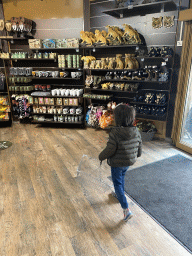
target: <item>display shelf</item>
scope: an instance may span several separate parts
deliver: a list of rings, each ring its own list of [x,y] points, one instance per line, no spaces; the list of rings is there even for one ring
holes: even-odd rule
[[[84,87],[84,85],[72,84],[54,84],[51,86],[64,87],[66,86],[67,87]]]
[[[162,121],[166,121],[166,114],[165,114],[162,116],[149,115],[141,114],[137,113],[136,116],[136,118],[140,118],[154,120]]]
[[[59,95],[51,96],[53,95],[46,96],[42,96],[36,95],[38,96],[34,95],[30,95],[33,97],[38,98],[36,97],[43,98],[83,98],[83,96],[63,96]]]
[[[70,80],[68,79],[73,80],[79,80],[82,78],[73,78],[67,77],[69,78],[64,77],[66,78],[58,77],[28,77],[31,78],[33,81],[34,79],[41,80],[47,79],[52,80],[56,80],[54,79],[61,80]]]
[[[151,106],[163,107],[167,106],[167,103],[163,104],[150,103],[142,102],[130,102],[130,104],[140,105],[144,105]]]
[[[63,105],[59,105],[53,104],[55,105],[43,104],[34,103],[30,105],[36,106],[40,106],[44,107],[42,106],[56,107],[80,107],[81,105],[76,106],[78,105],[65,105],[61,104]]]
[[[81,46],[80,49],[82,48],[83,49],[89,49],[94,51],[96,49],[103,49],[118,48],[122,48],[133,47],[137,47],[139,48],[141,46],[146,46],[143,44],[122,44],[120,45],[109,45],[101,46],[97,45],[87,46]]]
[[[49,58],[2,58],[0,59],[5,60],[20,61],[41,61],[39,60],[46,61],[44,60],[48,61],[53,60],[53,61],[57,61],[56,57],[55,59]]]
[[[47,124],[45,123],[49,124],[47,123],[51,124],[49,123],[56,124],[80,124],[80,125],[84,124],[83,120],[82,122],[66,122],[52,121],[40,121],[34,120],[36,121],[32,121],[32,123],[37,124]]]
[[[55,113],[57,114],[53,113],[38,113],[32,112],[29,114],[34,115],[55,115],[60,116],[58,115],[69,116],[80,116],[83,114],[66,114],[60,113],[62,114]]]
[[[130,83],[128,82],[135,83],[154,83],[163,84],[168,82],[155,81],[149,80],[131,80],[117,79],[105,79],[101,82],[107,81],[110,82],[114,82],[112,83],[117,82],[121,82],[126,83],[124,82]]]
[[[86,69],[84,70],[96,71],[101,72],[99,71],[108,72],[116,72],[131,71],[136,71],[140,69]]]
[[[76,52],[80,52],[78,51],[82,48],[80,47],[78,48],[30,48],[30,50],[35,51],[56,51],[71,50],[75,50]]]
[[[109,92],[124,93],[129,93],[133,94],[134,93],[135,94],[136,93],[137,95],[138,91],[134,92],[135,91],[128,91],[118,90],[114,90],[106,89],[108,90],[100,89],[96,89],[88,88],[84,88],[86,89],[90,89],[92,91],[100,91]]]
[[[148,14],[163,12],[173,11],[177,9],[177,7],[174,1],[158,1],[160,2],[155,2],[151,3],[136,5],[130,5],[126,7],[113,9],[108,10],[104,10],[102,13],[109,15],[115,18],[120,19],[138,15],[138,16],[142,16]]]

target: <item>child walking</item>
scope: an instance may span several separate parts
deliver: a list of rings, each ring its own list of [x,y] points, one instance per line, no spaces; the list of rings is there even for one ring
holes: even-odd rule
[[[112,193],[119,201],[123,209],[124,217],[125,221],[129,220],[133,215],[129,209],[127,200],[125,196],[124,189],[124,180],[125,174],[129,167],[135,163],[137,158],[141,156],[142,150],[142,142],[140,133],[137,127],[133,126],[133,121],[134,123],[136,113],[134,108],[124,104],[118,104],[114,111],[114,115],[116,126],[112,128],[109,134],[109,137],[106,148],[99,154],[99,159],[101,162],[106,159],[109,166],[111,166],[111,171],[112,179],[115,191],[115,194],[113,191]]]

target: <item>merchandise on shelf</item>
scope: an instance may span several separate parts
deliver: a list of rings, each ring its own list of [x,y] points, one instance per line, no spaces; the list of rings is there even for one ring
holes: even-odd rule
[[[10,54],[8,53],[2,52],[4,53],[0,53],[0,58],[5,59],[9,59],[10,58]]]
[[[5,74],[4,73],[0,71],[0,90],[4,90],[5,84]]]
[[[31,49],[37,49],[42,48],[42,40],[40,39],[28,39],[29,47]]]
[[[73,55],[67,54],[69,55],[58,55],[58,67],[61,68],[80,68],[81,66],[81,55]]]
[[[90,99],[107,100],[109,99],[113,96],[111,95],[102,95],[87,93],[86,93],[82,95],[84,96],[82,97]]]
[[[139,62],[134,58],[135,56],[135,54],[125,54],[125,56],[123,59],[122,54],[116,54],[116,57],[110,58],[112,57],[102,58],[96,61],[95,57],[91,56],[85,56],[82,58],[84,61],[84,69],[125,69],[138,69],[139,67]]]
[[[128,24],[124,24],[124,30],[116,26],[105,26],[108,30],[108,32],[104,31],[95,30],[95,34],[91,32],[85,31],[81,31],[80,33],[81,41],[81,45],[84,46],[96,46],[105,45],[103,46],[112,45],[132,44],[141,44],[141,40],[138,32],[129,25]]]
[[[56,46],[56,44],[55,39],[42,39],[42,44],[43,48],[55,48]]]
[[[32,97],[28,95],[12,95],[11,100],[12,98],[12,103],[13,113],[14,117],[18,117],[19,119],[23,119],[27,117],[31,117],[32,109],[31,103],[30,104],[28,99]],[[31,102],[31,98],[30,100],[30,102]]]

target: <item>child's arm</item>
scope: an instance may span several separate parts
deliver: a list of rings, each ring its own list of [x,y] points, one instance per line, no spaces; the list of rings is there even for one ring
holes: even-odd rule
[[[109,158],[113,155],[114,155],[115,152],[117,147],[117,144],[113,135],[111,134],[109,134],[109,137],[106,148],[99,154],[99,160],[102,161]]]

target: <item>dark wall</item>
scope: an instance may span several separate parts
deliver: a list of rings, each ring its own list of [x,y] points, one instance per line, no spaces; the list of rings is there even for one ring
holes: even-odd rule
[[[177,7],[177,9],[164,12],[159,12],[151,14],[140,16],[135,16],[121,19],[117,19],[101,12],[106,10],[115,9],[115,1],[107,1],[97,0],[90,2],[90,31],[94,32],[96,29],[103,30],[107,31],[106,27],[107,25],[116,26],[123,28],[123,23],[129,24],[141,34],[145,39],[146,44],[149,49],[152,46],[158,47],[167,46],[172,47],[175,53],[172,64],[172,74],[170,80],[170,93],[169,97],[170,99],[168,108],[167,119],[166,136],[171,138],[172,122],[173,122],[174,106],[177,88],[177,82],[179,70],[179,66],[181,53],[181,47],[177,47],[176,41],[179,37],[180,27],[180,22],[178,22],[179,11],[181,7],[184,8],[188,8],[189,4],[189,0],[181,1],[178,0],[174,1]],[[161,27],[160,29],[156,29],[152,28],[152,17],[169,16],[173,15],[175,16],[174,22],[174,26],[170,28]]]

